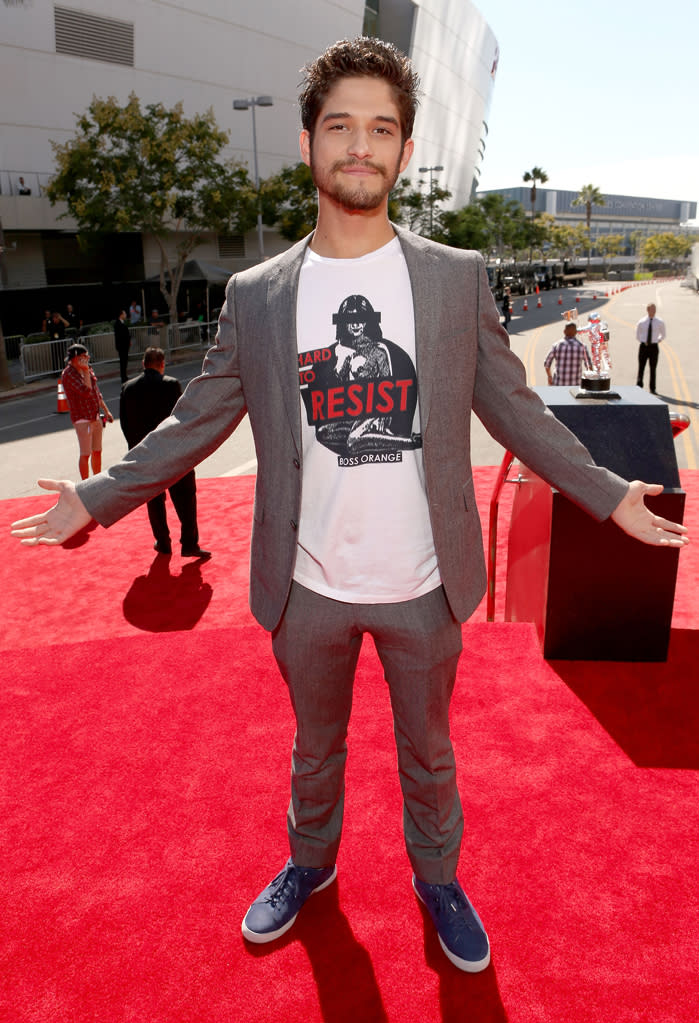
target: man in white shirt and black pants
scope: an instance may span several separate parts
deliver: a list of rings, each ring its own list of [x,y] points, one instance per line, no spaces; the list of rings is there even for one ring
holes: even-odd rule
[[[656,304],[650,303],[647,307],[647,316],[638,321],[636,328],[636,337],[639,343],[637,386],[643,387],[643,379],[646,363],[649,363],[650,387],[651,393],[656,394],[656,370],[659,352],[658,344],[666,338],[665,322],[656,315]]]

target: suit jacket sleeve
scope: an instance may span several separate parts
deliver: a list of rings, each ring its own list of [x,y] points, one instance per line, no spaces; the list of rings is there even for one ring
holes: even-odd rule
[[[169,417],[126,454],[123,459],[104,472],[77,484],[77,491],[89,513],[103,526],[110,525],[175,482],[220,446],[237,427],[247,411],[240,379],[238,342],[234,300],[235,282],[234,277],[227,287],[227,298],[220,316],[215,346],[206,354],[200,375],[191,381]]]

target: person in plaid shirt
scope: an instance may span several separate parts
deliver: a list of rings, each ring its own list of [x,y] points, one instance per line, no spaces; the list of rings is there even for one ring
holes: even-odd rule
[[[79,446],[79,471],[81,479],[86,479],[89,475],[90,464],[94,475],[101,471],[103,422],[99,415],[101,409],[107,421],[113,422],[113,418],[106,405],[99,389],[96,376],[89,365],[89,353],[84,345],[76,343],[70,346],[66,355],[67,363],[61,377],[69,408],[71,420],[78,436]]]
[[[588,352],[584,344],[576,337],[577,331],[576,325],[572,322],[565,325],[564,332],[564,338],[554,344],[547,355],[544,363],[549,385],[560,386],[579,386],[581,381],[583,363],[587,369],[592,369],[592,363]],[[551,373],[551,364],[555,361],[555,373]]]

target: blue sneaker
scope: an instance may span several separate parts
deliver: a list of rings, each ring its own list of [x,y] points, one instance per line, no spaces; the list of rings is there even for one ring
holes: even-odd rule
[[[430,885],[413,876],[413,888],[420,901],[425,905],[438,933],[440,943],[448,959],[460,970],[475,973],[484,970],[490,963],[490,951],[489,940],[478,915],[457,880],[447,885]]]
[[[329,886],[337,876],[336,866],[324,868],[311,868],[297,867],[290,858],[283,869],[259,895],[249,908],[242,922],[242,933],[247,940],[254,943],[267,943],[279,937],[291,928],[300,910],[309,896]]]

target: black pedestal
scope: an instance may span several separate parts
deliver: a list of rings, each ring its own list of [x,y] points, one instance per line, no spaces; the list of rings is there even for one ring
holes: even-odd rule
[[[525,480],[515,494],[509,540],[505,620],[536,622],[545,657],[565,659],[662,661],[667,658],[679,550],[647,546],[627,536],[610,520],[599,524],[525,467],[520,470]],[[668,409],[663,402],[635,387],[617,387],[621,398],[613,402],[578,402],[566,387],[536,388],[549,409],[587,446],[595,460],[628,479],[663,484],[663,493],[646,501],[655,513],[681,523],[683,518],[685,494],[681,488]]]

